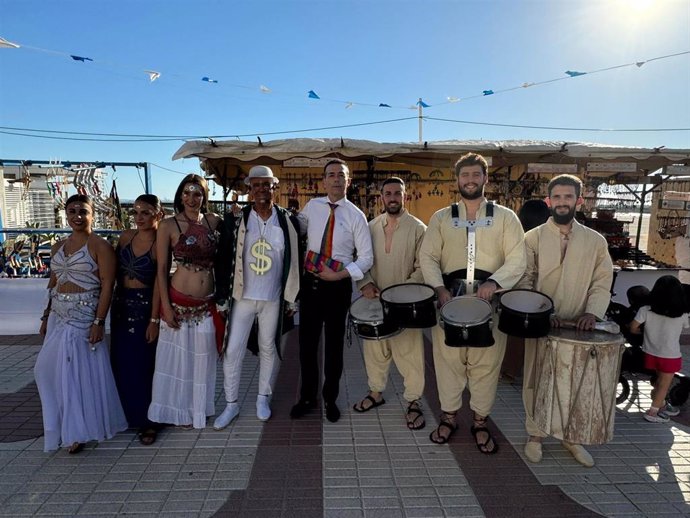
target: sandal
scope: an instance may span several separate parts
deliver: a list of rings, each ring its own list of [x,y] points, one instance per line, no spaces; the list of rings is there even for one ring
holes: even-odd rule
[[[426,424],[418,401],[414,401],[409,403],[406,411],[406,417],[407,425],[408,429],[413,430],[419,430],[424,428]]]
[[[74,442],[69,448],[68,451],[69,454],[77,454],[84,450],[85,444],[85,443]]]
[[[141,444],[147,446],[152,445],[156,441],[157,437],[157,432],[154,428],[149,428],[139,432],[139,440]]]
[[[385,404],[385,400],[382,398],[378,401],[371,396],[369,393],[367,396],[358,403],[352,406],[354,410],[359,413],[363,413],[382,405]],[[367,406],[364,405],[367,401],[371,403]]]
[[[471,428],[471,432],[475,440],[477,448],[481,453],[489,455],[497,453],[499,449],[499,445],[495,440],[486,426],[486,417],[478,418],[475,413],[474,423]],[[483,432],[487,434],[487,439],[483,442],[477,439],[477,435]],[[489,448],[490,442],[494,445],[490,450]]]
[[[441,420],[437,428],[431,433],[429,437],[432,442],[438,444],[446,444],[457,429],[457,425],[455,422],[455,413],[442,412]],[[444,430],[448,430],[447,435],[440,433]],[[434,439],[434,434],[436,434],[436,439]]]

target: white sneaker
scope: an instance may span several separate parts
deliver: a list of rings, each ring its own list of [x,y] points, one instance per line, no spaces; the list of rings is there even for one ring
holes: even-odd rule
[[[214,430],[218,431],[223,429],[227,427],[239,414],[239,407],[238,403],[228,403],[224,411],[215,420],[213,426]]]
[[[672,405],[672,404],[667,402],[665,406],[662,410],[664,414],[670,417],[674,417],[680,414],[680,408],[677,407]]]
[[[643,416],[646,421],[654,423],[665,423],[670,420],[669,416],[666,414],[664,410],[659,410],[655,416],[647,412],[645,412]]]
[[[270,419],[271,415],[271,410],[269,404],[270,396],[258,395],[256,402],[256,414],[258,419],[262,421],[266,421]]]

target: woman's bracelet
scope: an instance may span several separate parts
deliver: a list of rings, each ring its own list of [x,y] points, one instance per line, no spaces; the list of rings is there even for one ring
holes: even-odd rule
[[[150,323],[159,324],[161,319],[159,318],[151,318],[150,321]]]

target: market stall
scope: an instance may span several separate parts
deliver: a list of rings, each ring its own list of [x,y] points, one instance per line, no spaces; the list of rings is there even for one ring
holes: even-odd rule
[[[244,178],[254,164],[270,165],[281,180],[279,204],[298,209],[312,197],[324,194],[320,190],[323,166],[331,157],[346,159],[352,171],[352,185],[347,196],[372,218],[383,210],[378,195],[381,181],[391,175],[401,176],[408,184],[407,205],[410,212],[427,222],[435,211],[457,200],[457,191],[452,166],[459,156],[470,151],[479,152],[489,159],[490,180],[485,189],[488,197],[517,211],[526,200],[545,197],[548,180],[556,174],[567,173],[579,176],[584,181],[586,202],[579,220],[606,236],[612,256],[622,268],[635,268],[641,264],[653,267],[677,267],[675,254],[664,253],[665,247],[651,240],[646,254],[639,250],[641,224],[638,218],[638,229],[631,229],[610,210],[601,210],[606,192],[619,207],[622,193],[633,193],[627,198],[630,211],[644,212],[644,200],[651,191],[656,198],[664,198],[670,175],[690,175],[690,149],[680,149],[623,147],[599,144],[544,141],[443,141],[418,143],[381,143],[363,140],[335,139],[288,139],[265,142],[232,141],[218,142],[191,141],[184,144],[175,154],[173,159],[198,157],[207,176],[223,187],[224,199],[244,191]],[[656,234],[659,222],[666,216],[662,206],[652,203],[649,234]],[[618,192],[610,192],[612,186],[621,186]],[[636,230],[635,241],[630,238],[631,230]],[[667,174],[651,175],[659,170]],[[690,212],[685,211],[678,217],[687,216]],[[687,224],[683,233],[687,237]]]

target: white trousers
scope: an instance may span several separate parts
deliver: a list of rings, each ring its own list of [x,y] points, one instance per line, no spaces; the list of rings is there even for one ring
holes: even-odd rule
[[[255,318],[258,318],[258,337],[260,368],[258,394],[267,396],[272,394],[272,388],[278,369],[278,358],[275,341],[276,330],[282,305],[280,301],[260,301],[244,299],[233,301],[230,323],[230,332],[223,362],[225,398],[228,403],[237,401],[238,397],[242,366],[248,340]]]

